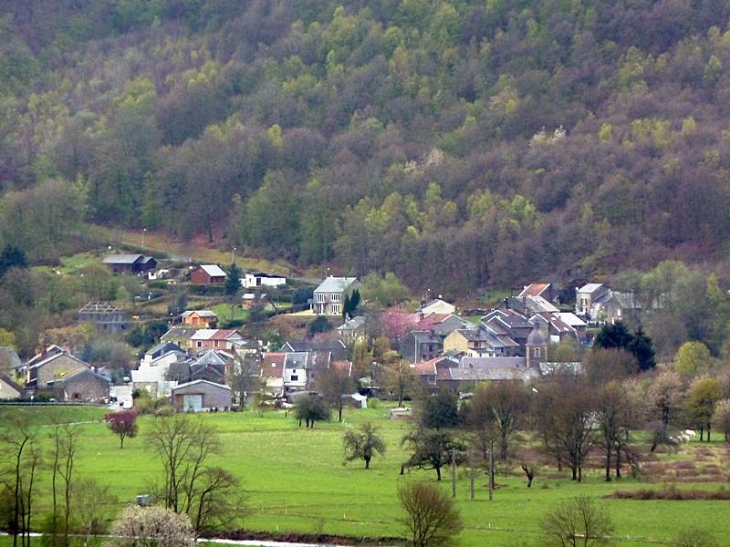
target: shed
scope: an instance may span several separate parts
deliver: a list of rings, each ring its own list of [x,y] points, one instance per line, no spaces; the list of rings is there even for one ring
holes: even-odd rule
[[[231,388],[225,385],[213,383],[207,380],[196,380],[183,384],[179,385],[172,390],[172,404],[177,410],[184,411],[191,410],[197,412],[201,411],[222,410],[226,410],[230,409],[232,393]]]
[[[191,283],[199,285],[216,285],[225,283],[226,273],[217,265],[201,265],[194,268],[193,269],[190,274],[190,279]]]

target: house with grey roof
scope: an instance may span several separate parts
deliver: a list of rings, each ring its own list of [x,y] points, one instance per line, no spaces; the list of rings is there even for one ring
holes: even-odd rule
[[[315,314],[334,315],[341,315],[345,298],[360,288],[360,284],[356,277],[339,277],[329,276],[323,280],[320,284],[313,292],[313,296],[310,308]]]
[[[114,304],[104,301],[91,301],[78,311],[78,316],[79,322],[92,324],[100,330],[105,332],[116,333],[126,330],[131,324],[128,313]]]
[[[157,260],[150,256],[146,256],[142,254],[112,254],[105,257],[102,261],[103,264],[111,269],[115,273],[127,273],[134,274],[146,272],[157,268]]]

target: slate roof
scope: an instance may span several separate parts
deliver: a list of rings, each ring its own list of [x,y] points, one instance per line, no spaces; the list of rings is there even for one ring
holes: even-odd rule
[[[320,292],[323,293],[342,293],[354,283],[358,279],[355,277],[333,277],[331,276],[324,279],[314,291],[316,293]]]
[[[107,264],[127,264],[131,265],[137,262],[137,261],[145,258],[145,256],[141,254],[112,254],[105,257],[102,261],[102,263]]]

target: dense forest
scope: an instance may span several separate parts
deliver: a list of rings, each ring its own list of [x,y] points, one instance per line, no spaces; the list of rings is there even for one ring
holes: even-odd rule
[[[730,228],[730,70],[730,5],[722,0],[599,1],[595,0],[297,0],[2,0],[0,6],[0,243],[21,247],[31,263],[53,263],[59,256],[89,243],[91,223],[162,231],[182,239],[203,238],[214,244],[305,266],[327,264],[350,274],[393,272],[414,291],[436,286],[442,294],[461,295],[485,286],[513,287],[537,279],[568,282],[605,277],[627,269],[646,272],[668,258],[712,269],[724,280]]]

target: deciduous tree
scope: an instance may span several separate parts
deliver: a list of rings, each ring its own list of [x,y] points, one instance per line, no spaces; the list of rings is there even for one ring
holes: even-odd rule
[[[409,541],[412,547],[438,547],[450,544],[463,528],[461,516],[453,500],[444,493],[437,486],[423,483],[413,483],[400,486],[398,492],[398,497],[402,507],[406,513],[403,522],[409,533]]]
[[[130,410],[128,411],[121,411],[106,414],[105,419],[110,430],[114,433],[119,436],[120,442],[120,449],[122,449],[126,438],[131,438],[136,437],[138,431],[137,416],[138,414],[136,410]]]
[[[383,455],[387,449],[384,440],[378,435],[378,429],[369,422],[365,422],[357,430],[349,429],[344,433],[343,442],[346,461],[361,460],[365,461],[365,468],[369,469],[371,459],[377,453]]]
[[[562,547],[587,547],[610,544],[610,536],[614,529],[614,524],[607,509],[588,496],[582,496],[564,502],[544,516],[541,523],[542,530],[551,545],[558,545]]]

